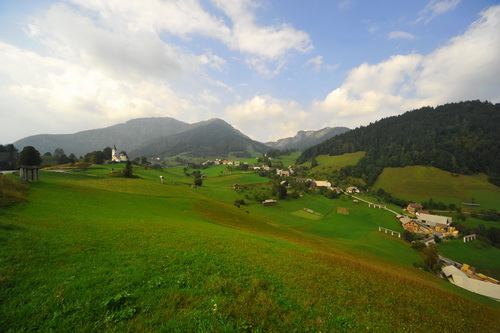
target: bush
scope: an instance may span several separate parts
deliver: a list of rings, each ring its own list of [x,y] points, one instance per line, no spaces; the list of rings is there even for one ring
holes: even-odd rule
[[[247,205],[245,201],[242,199],[236,199],[234,203],[235,205],[239,207],[241,205],[245,206],[246,205]]]
[[[419,241],[416,242],[411,245],[411,248],[419,251],[423,251],[426,247],[427,246],[423,243]]]
[[[27,197],[26,196],[26,192],[28,188],[28,185],[20,183],[20,182],[15,180],[11,178],[0,175],[0,207],[7,207],[15,205],[26,201]]]

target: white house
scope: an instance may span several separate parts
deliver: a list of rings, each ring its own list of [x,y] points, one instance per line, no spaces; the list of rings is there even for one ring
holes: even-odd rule
[[[452,221],[451,217],[428,214],[426,214],[420,213],[418,217],[418,221],[427,225],[431,227],[436,227],[437,224],[448,226],[450,225]]]
[[[347,193],[360,193],[360,190],[358,188],[354,187],[348,187],[346,190]]]
[[[278,169],[276,170],[277,174],[278,175],[284,177],[289,177],[290,175],[290,171],[288,170]]]

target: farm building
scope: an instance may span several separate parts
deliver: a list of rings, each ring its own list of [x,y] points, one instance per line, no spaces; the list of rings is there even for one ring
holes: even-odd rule
[[[346,190],[347,193],[360,193],[360,190],[358,188],[354,187],[348,187]]]
[[[451,266],[446,266],[441,269],[450,282],[460,287],[481,295],[489,297],[496,300],[500,300],[500,284],[495,280],[487,277],[483,275],[476,275],[471,271],[467,272],[456,267],[449,265]]]
[[[444,228],[450,225],[452,221],[452,217],[443,216],[428,214],[419,214],[418,219],[418,221],[427,225],[431,227],[435,227],[439,224],[439,227]]]
[[[410,203],[409,205],[408,203],[407,210],[410,212],[414,213],[418,210],[422,209],[423,208],[422,204],[416,203]]]
[[[277,200],[271,199],[267,199],[269,200],[265,200],[262,202],[262,206],[270,206],[275,205],[277,204]]]
[[[311,184],[312,187],[327,187],[325,188],[330,189],[332,185],[330,182],[326,181],[313,181]]]

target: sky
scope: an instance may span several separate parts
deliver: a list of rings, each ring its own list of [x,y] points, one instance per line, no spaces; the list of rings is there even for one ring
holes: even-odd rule
[[[0,0],[0,143],[4,145],[35,134],[65,134],[106,127],[136,118],[155,117],[170,117],[190,123],[219,117],[255,140],[265,142],[295,135],[298,130],[317,130],[325,127],[345,126],[351,128],[367,125],[380,119],[422,107],[469,100],[500,102],[500,1],[474,0],[379,0],[148,0],[134,1],[112,0]]]

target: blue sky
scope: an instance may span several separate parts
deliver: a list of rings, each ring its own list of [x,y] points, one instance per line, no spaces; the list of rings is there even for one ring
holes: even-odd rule
[[[333,1],[207,0],[160,1],[84,0],[48,1],[2,0],[0,4],[0,143],[6,144],[30,135],[69,133],[108,126],[142,117],[171,117],[191,123],[216,117],[223,119],[254,139],[264,142],[294,135],[298,130],[319,129],[328,126],[346,126],[352,128],[423,106],[474,99],[500,102],[500,5],[499,1],[471,0],[382,1],[348,0]]]

